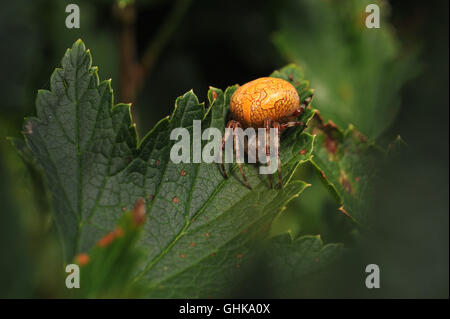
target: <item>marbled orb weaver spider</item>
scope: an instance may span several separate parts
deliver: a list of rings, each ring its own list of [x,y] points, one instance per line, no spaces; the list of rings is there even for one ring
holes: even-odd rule
[[[308,97],[301,103],[298,93],[294,86],[289,82],[279,78],[266,77],[262,77],[244,84],[237,89],[232,96],[230,102],[230,114],[231,120],[227,123],[226,128],[230,128],[233,133],[234,152],[236,155],[236,160],[245,184],[249,189],[252,189],[245,175],[241,164],[238,157],[239,151],[237,137],[235,133],[237,127],[244,129],[249,127],[258,128],[265,128],[266,134],[265,133],[266,156],[270,156],[270,151],[269,136],[270,128],[275,128],[278,130],[277,145],[280,145],[280,135],[286,128],[297,126],[303,126],[304,122],[296,120],[310,103],[312,99],[312,95]],[[278,147],[277,161],[278,165],[277,170],[281,189],[282,183],[280,152]],[[227,130],[225,135],[222,139],[222,155],[225,148],[225,143],[230,134],[230,130]],[[220,166],[226,179],[227,177],[223,159]],[[273,189],[272,178],[272,174],[268,175],[270,186]]]

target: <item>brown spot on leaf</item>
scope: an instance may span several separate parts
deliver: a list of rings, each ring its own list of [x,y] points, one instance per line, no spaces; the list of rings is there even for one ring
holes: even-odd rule
[[[115,236],[114,232],[109,232],[109,233],[100,239],[97,244],[100,247],[105,247],[109,245],[115,238]]]
[[[192,247],[195,247],[197,245],[193,242],[192,241],[189,245]]]
[[[173,196],[172,202],[176,204],[179,203],[179,199],[175,196],[174,198]]]
[[[306,149],[302,149],[302,150],[298,153],[302,155],[306,154]]]
[[[85,266],[90,260],[90,258],[88,254],[84,253],[81,253],[77,255],[75,259],[76,259],[77,264],[81,267]]]
[[[322,125],[322,129],[328,134],[331,134],[333,131],[338,130],[338,127],[333,121],[329,120],[328,122]]]
[[[319,133],[318,129],[323,132],[326,136],[324,143],[324,145],[328,151],[330,153],[334,155],[337,151],[338,140],[342,137],[342,134],[338,127],[334,122],[330,120],[326,123],[324,123],[323,119],[317,109],[314,115],[314,120],[315,124],[312,132],[315,134]]]
[[[328,152],[334,155],[336,154],[337,150],[337,141],[329,136],[330,135],[326,135],[326,137],[324,141],[324,145]]]
[[[185,170],[181,170],[180,174],[181,176],[185,176],[186,175],[186,171]]]
[[[155,163],[156,166],[159,166],[160,162],[159,160],[156,160]]]
[[[180,257],[184,259],[185,257],[186,259],[186,255],[183,253],[179,255],[181,256]]]
[[[312,127],[311,134],[314,135],[318,135],[320,132],[320,130],[316,127]]]
[[[124,234],[124,232],[122,228],[120,227],[116,227],[116,229],[114,231],[115,237],[118,238],[123,236]]]
[[[350,182],[347,177],[344,171],[342,170],[341,169],[340,174],[339,181],[344,188],[348,193],[353,194],[353,189]]]
[[[124,206],[121,208],[122,212],[126,212],[126,207]]]
[[[140,198],[136,200],[135,206],[132,212],[133,218],[136,225],[142,225],[145,219],[145,215],[146,211],[144,199]]]
[[[293,81],[293,76],[291,74],[288,76],[289,80],[289,81]]]
[[[316,110],[314,114],[313,121],[312,135],[326,135],[324,140],[323,145],[327,151],[331,155],[328,160],[333,160],[332,156],[337,154],[339,142],[342,138],[342,133],[336,124],[330,120],[326,123],[324,123],[319,111]]]
[[[27,122],[26,126],[25,124],[26,133],[29,135],[33,134],[33,125],[31,121],[28,121],[30,122]]]
[[[353,133],[356,138],[359,138],[360,141],[364,143],[367,143],[368,141],[367,137],[360,132],[356,130],[354,130]]]
[[[211,237],[210,236],[210,233],[206,233],[205,236],[207,238]]]
[[[323,124],[323,119],[319,111],[317,110],[315,110],[314,115],[314,119],[320,123]]]
[[[352,187],[350,183],[347,179],[345,179],[345,178],[341,180],[341,182],[347,192],[351,194],[353,193],[353,191]]]
[[[241,259],[243,256],[243,254],[238,254],[237,253],[236,258]]]
[[[212,92],[212,96],[213,100],[216,100],[218,96],[217,92],[213,91]]]
[[[355,181],[358,182],[359,182],[360,178],[358,175],[356,178],[355,176]]]

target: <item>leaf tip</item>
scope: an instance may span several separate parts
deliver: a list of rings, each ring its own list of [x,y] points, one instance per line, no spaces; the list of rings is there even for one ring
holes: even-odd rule
[[[78,38],[74,43],[72,47],[72,49],[74,49],[78,48],[82,50],[83,51],[89,52],[89,48],[88,50],[86,50],[85,45],[81,38]]]
[[[347,212],[343,205],[341,205],[338,209],[338,210],[348,217],[352,218],[351,217],[350,214]]]

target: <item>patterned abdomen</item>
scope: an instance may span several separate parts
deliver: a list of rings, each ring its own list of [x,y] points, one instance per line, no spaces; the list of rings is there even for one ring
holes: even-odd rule
[[[230,105],[230,109],[233,119],[240,122],[245,127],[263,127],[265,118],[273,121],[284,122],[299,106],[300,102],[298,94],[295,88],[288,82],[280,78],[263,77],[244,84],[237,89],[231,98]]]

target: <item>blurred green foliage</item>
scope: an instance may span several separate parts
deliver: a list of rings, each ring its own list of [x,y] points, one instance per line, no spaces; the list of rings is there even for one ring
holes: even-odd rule
[[[120,218],[115,228],[103,236],[90,251],[78,254],[72,262],[80,266],[80,289],[72,289],[68,292],[71,297],[84,298],[135,298],[143,296],[145,290],[144,286],[133,281],[133,276],[136,271],[138,266],[144,255],[143,251],[137,248],[137,242],[141,237],[143,225],[145,218],[145,209],[143,201],[138,201],[135,207],[132,211],[126,212]]]
[[[143,89],[134,104],[139,132],[146,132],[161,118],[171,112],[176,97],[193,87],[196,92],[206,92],[209,85],[223,88],[232,83],[243,83],[270,72],[289,61],[301,64],[317,93],[314,106],[320,109],[323,116],[345,127],[351,122],[371,139],[388,142],[399,133],[408,144],[408,151],[384,166],[369,221],[370,229],[364,229],[364,236],[339,212],[332,196],[322,187],[311,187],[304,192],[302,200],[292,201],[271,230],[273,236],[290,229],[293,234],[320,234],[325,242],[346,242],[352,249],[345,261],[324,277],[311,277],[290,292],[296,297],[448,297],[448,9],[448,3],[440,1],[425,2],[381,2],[384,19],[380,30],[361,28],[363,2],[348,1],[268,1],[258,5],[245,1],[230,7],[228,2],[194,1],[146,81]],[[3,3],[0,13],[0,38],[3,43],[0,64],[4,75],[0,81],[0,136],[18,136],[24,116],[33,112],[36,90],[49,87],[48,77],[59,62],[61,53],[80,37],[88,43],[101,67],[100,78],[113,78],[113,87],[117,87],[119,78],[117,28],[112,12],[112,0],[78,1],[82,16],[80,30],[64,28],[65,5],[73,1],[47,0],[28,1],[18,0]],[[58,238],[51,216],[46,192],[39,174],[27,168],[5,138],[0,138],[0,197],[3,205],[0,217],[0,297],[52,297],[65,295],[63,263]],[[138,15],[136,27],[137,51],[139,56],[173,6],[173,1],[143,1],[136,1]],[[235,296],[272,296],[269,290],[246,290],[246,287],[270,287],[270,278],[249,276],[237,284]],[[365,265],[374,262],[381,266],[383,289],[369,291],[363,286]],[[298,178],[305,179],[315,185],[318,177],[311,168],[305,167],[296,173]],[[251,272],[264,274],[264,259]],[[423,70],[414,81],[405,82],[419,71]]]
[[[390,5],[384,1],[364,1],[356,0],[338,1],[290,1],[281,12],[279,17],[280,27],[274,37],[275,44],[287,59],[295,61],[305,69],[305,74],[317,91],[314,105],[320,110],[325,119],[331,119],[341,127],[345,127],[351,122],[358,130],[372,139],[377,137],[390,126],[396,115],[400,106],[399,90],[409,78],[417,74],[420,68],[416,59],[417,53],[402,51],[400,42],[389,21]],[[377,3],[380,8],[381,20],[379,29],[368,29],[365,25],[366,14],[365,9],[369,3]]]
[[[407,54],[401,51],[401,44],[389,22],[390,8],[388,2],[378,1],[381,14],[381,29],[369,29],[365,27],[366,6],[374,1],[290,1],[282,8],[278,17],[279,27],[272,39],[281,53],[288,59],[301,65],[316,92],[313,104],[320,112],[325,122],[331,120],[343,129],[352,124],[372,141],[390,126],[395,117],[400,106],[399,90],[406,80],[418,72],[416,53],[411,52]],[[348,239],[354,231],[355,225],[351,226],[340,213],[350,211],[358,199],[370,188],[370,184],[359,177],[365,169],[367,175],[374,175],[376,166],[358,162],[362,159],[358,158],[352,163],[338,162],[341,167],[329,171],[332,182],[330,192],[339,198],[323,195],[323,191],[317,189],[316,178],[308,169],[303,168],[296,174],[300,179],[303,175],[312,183],[314,195],[309,198],[299,198],[290,203],[284,215],[274,227],[274,233],[294,227],[312,230],[316,233],[321,233],[325,240]],[[315,152],[316,159],[322,166],[338,164],[326,158],[336,156],[325,150],[333,145],[327,146]],[[374,197],[373,193],[358,206],[357,213],[360,217],[366,214],[370,200]],[[345,158],[348,154],[343,150],[340,142],[335,151]],[[332,141],[319,134],[320,144]],[[338,128],[333,130],[339,135],[345,134]],[[353,194],[355,188],[363,192],[358,195]],[[338,213],[336,209],[341,207],[345,209]],[[346,191],[345,186],[350,187],[350,192]],[[342,231],[330,232],[334,228]],[[368,166],[362,170],[357,167]],[[340,183],[344,178],[346,185]],[[330,210],[326,207],[337,207]],[[341,199],[346,197],[346,203]]]

